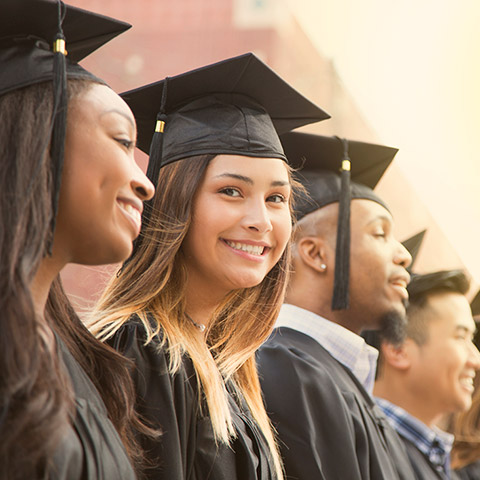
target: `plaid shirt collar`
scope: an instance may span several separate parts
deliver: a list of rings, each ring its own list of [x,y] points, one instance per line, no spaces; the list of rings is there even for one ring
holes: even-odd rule
[[[368,393],[372,394],[378,356],[378,351],[366,343],[363,338],[347,329],[305,309],[289,304],[283,304],[278,318],[275,327],[288,327],[311,337],[321,345],[338,361],[352,371]]]
[[[384,399],[379,398],[375,398],[377,403],[384,413],[392,426],[400,435],[412,443],[428,458],[431,463],[437,470],[450,476],[450,454],[454,440],[454,436],[436,427],[431,428],[429,427],[400,407]]]

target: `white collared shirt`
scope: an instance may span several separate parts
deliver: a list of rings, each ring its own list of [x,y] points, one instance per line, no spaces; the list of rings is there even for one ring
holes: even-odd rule
[[[274,328],[288,327],[311,337],[321,345],[338,361],[350,370],[356,377],[368,393],[372,395],[378,356],[378,351],[366,343],[362,337],[341,326],[326,319],[312,312],[290,304],[283,304],[278,318]]]

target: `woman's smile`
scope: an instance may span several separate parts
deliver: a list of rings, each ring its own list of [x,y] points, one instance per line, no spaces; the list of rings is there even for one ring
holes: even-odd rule
[[[241,157],[237,155],[219,155],[211,161],[199,186],[193,206],[192,222],[182,247],[184,252],[189,284],[197,291],[205,289],[205,294],[217,291],[223,294],[235,289],[252,287],[258,285],[279,260],[284,251],[291,233],[290,195],[291,191],[288,169],[282,160],[274,158],[261,158]]]
[[[245,253],[249,255],[245,258],[249,258],[251,256],[258,257],[254,259],[256,260],[267,255],[271,248],[268,244],[264,243],[255,242],[242,240],[243,241],[233,240],[221,239],[226,245],[232,249],[237,253]]]

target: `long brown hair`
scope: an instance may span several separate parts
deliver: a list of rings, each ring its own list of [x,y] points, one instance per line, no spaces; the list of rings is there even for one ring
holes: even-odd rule
[[[54,345],[46,340],[45,324],[36,317],[30,287],[33,277],[46,254],[52,217],[52,188],[49,146],[52,105],[51,83],[47,82],[16,90],[0,97],[0,155],[2,166],[0,173],[1,206],[0,213],[0,386],[0,479],[44,478],[49,467],[49,463],[65,432],[73,412],[73,394],[70,381],[60,364]],[[52,329],[61,337],[98,388],[111,418],[132,457],[136,457],[137,450],[133,441],[131,431],[135,423],[131,400],[133,391],[126,361],[89,335],[76,316],[57,279],[47,304],[46,319]],[[69,98],[82,94],[91,85],[91,81],[75,80],[67,82]]]
[[[217,308],[206,332],[206,343],[199,339],[195,327],[185,318],[185,297],[186,273],[181,247],[190,225],[195,194],[213,156],[205,155],[176,162],[161,168],[152,214],[144,230],[144,237],[133,256],[116,277],[112,279],[94,311],[93,318],[88,322],[91,331],[102,340],[109,339],[134,313],[141,319],[147,334],[147,343],[162,330],[163,345],[168,349],[171,374],[180,367],[182,354],[187,353],[193,361],[197,377],[202,388],[216,438],[227,444],[235,434],[229,409],[225,385],[227,379],[231,382],[240,398],[244,398],[268,442],[278,475],[282,478],[281,463],[267,415],[263,405],[254,354],[271,332],[284,295],[290,257],[289,244],[278,262],[258,286],[232,291]],[[149,318],[154,318],[154,327],[150,322]]]
[[[454,444],[452,449],[451,458],[452,469],[458,469],[470,464],[480,459],[480,377],[478,375],[475,380],[475,391],[472,398],[472,405],[468,411],[455,414],[452,419],[452,432],[455,436]]]

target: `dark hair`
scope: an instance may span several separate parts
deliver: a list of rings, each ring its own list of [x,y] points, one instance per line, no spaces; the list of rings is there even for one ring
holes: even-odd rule
[[[410,283],[407,288],[409,293],[409,302],[407,308],[407,336],[413,340],[419,345],[425,344],[427,337],[427,325],[428,319],[422,314],[427,306],[430,297],[437,294],[448,293],[456,293],[464,295],[468,292],[471,283],[463,270],[445,270],[427,274],[417,275],[413,275]]]
[[[53,107],[51,83],[46,82],[13,91],[0,97],[0,155],[2,166],[0,173],[1,206],[0,215],[0,367],[0,479],[44,478],[51,458],[68,426],[74,407],[72,387],[56,353],[56,344],[44,322],[39,321],[33,303],[30,286],[48,246],[52,216],[52,185],[49,146],[51,119]],[[88,335],[67,300],[57,279],[47,306],[46,319],[52,328],[63,340],[98,388],[110,415],[130,453],[134,451],[128,426],[132,421],[131,396],[132,388],[124,360]],[[90,80],[68,82],[69,97],[79,95],[93,84]]]
[[[409,293],[409,307],[414,305],[420,307],[425,306],[428,298],[432,294],[448,292],[458,293],[464,295],[467,293],[470,287],[470,282],[464,271],[460,270],[445,270],[426,274],[418,275],[413,275],[412,279],[407,288]]]
[[[135,391],[131,377],[131,371],[134,367],[133,363],[108,345],[100,342],[89,332],[76,313],[64,291],[60,278],[56,278],[50,290],[45,312],[48,322],[63,341],[72,355],[84,370],[99,392],[107,408],[109,417],[117,430],[129,456],[139,473],[146,462],[134,434],[138,432],[155,437],[158,433],[144,424],[138,417],[134,408]]]

